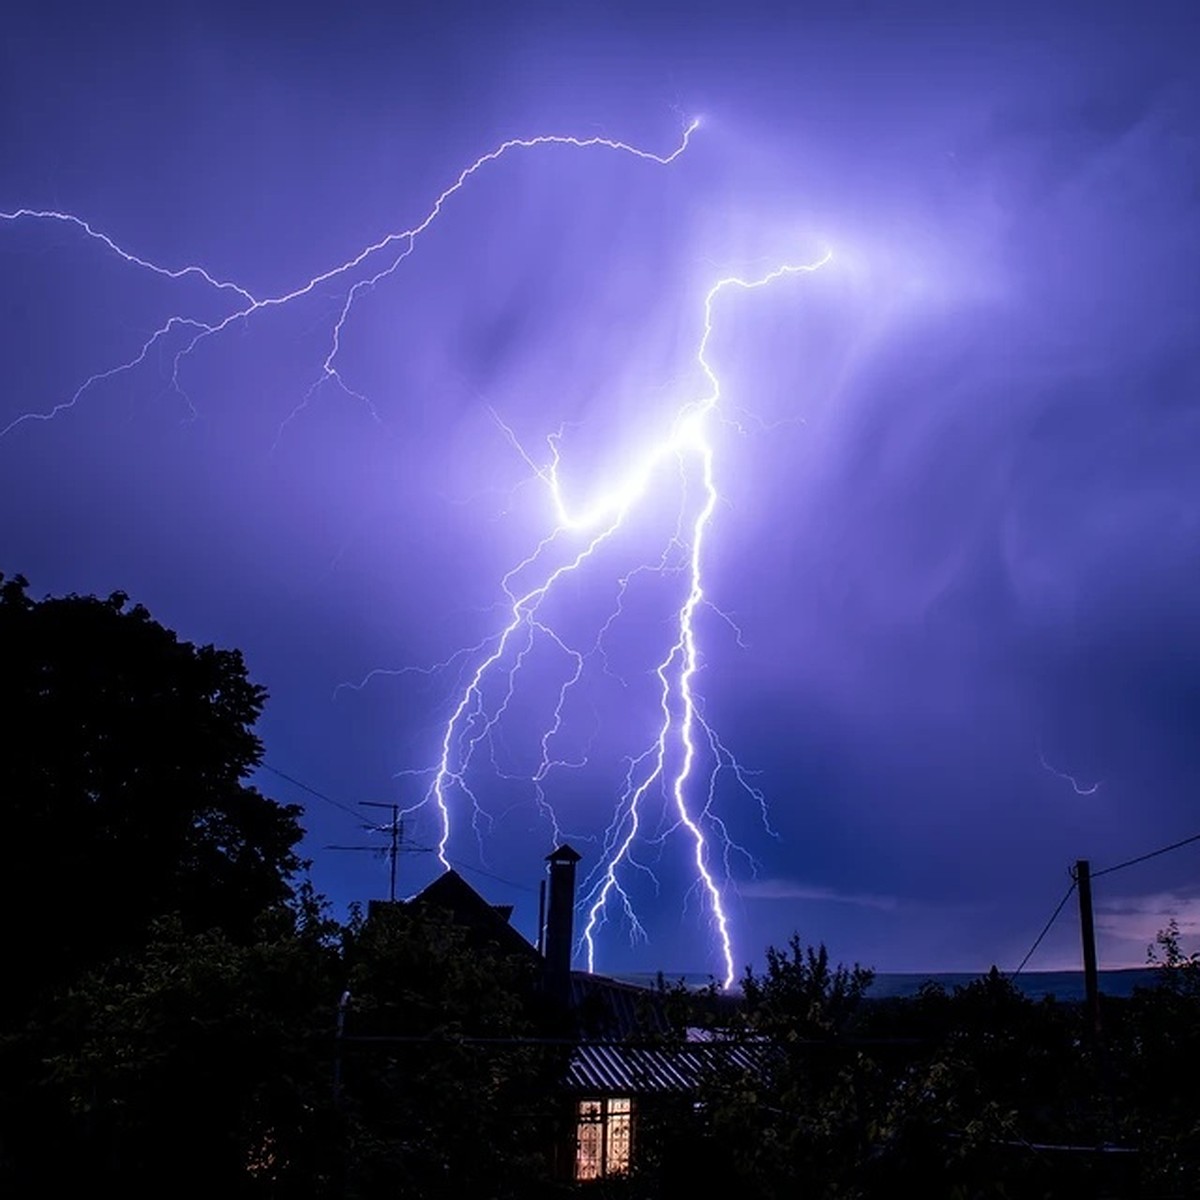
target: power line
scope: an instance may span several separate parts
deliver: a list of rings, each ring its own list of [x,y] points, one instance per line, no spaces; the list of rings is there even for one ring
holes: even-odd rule
[[[314,797],[361,821],[361,814],[348,805],[339,801],[269,764],[264,762],[260,764],[260,769],[268,771]],[[485,869],[447,857],[446,861],[457,868],[480,875],[522,891],[533,893],[535,889],[495,874]],[[415,843],[410,843],[411,849],[426,852],[433,852],[433,847],[419,846]],[[380,847],[380,850],[386,853],[388,847]]]
[[[475,866],[464,863],[454,859],[447,859],[451,864],[463,870],[484,876],[513,888],[533,894],[537,889],[516,882]]]
[[[1055,922],[1076,888],[1076,882],[1073,880],[1070,886],[1040,933],[1014,972],[1010,975],[1010,979],[1015,979],[1022,971]]]
[[[1200,833],[1101,870],[1092,872],[1092,879],[1115,872],[1159,856],[1193,843],[1200,841]]]
[[[312,796],[352,816],[357,820],[361,820],[361,814],[349,806],[325,794],[269,764],[264,762],[260,764],[260,769],[265,770],[288,782]]]
[[[1200,841],[1199,833],[1100,870],[1089,872],[1092,880],[1149,860]],[[1010,978],[1014,979],[1019,975],[1050,929],[1075,890],[1076,884],[1074,880],[1034,943]]]

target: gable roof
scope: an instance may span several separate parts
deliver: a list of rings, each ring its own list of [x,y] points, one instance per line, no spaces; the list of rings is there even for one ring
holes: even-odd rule
[[[503,952],[541,962],[538,951],[509,923],[513,906],[490,904],[453,869],[448,869],[408,902],[422,907],[439,909],[449,913],[453,922],[466,930],[468,945],[492,944]]]

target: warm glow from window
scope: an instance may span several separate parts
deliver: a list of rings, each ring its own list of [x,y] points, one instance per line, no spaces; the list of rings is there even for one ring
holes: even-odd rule
[[[253,1176],[261,1176],[268,1178],[273,1176],[276,1168],[275,1139],[273,1132],[269,1130],[262,1134],[260,1144],[249,1149],[246,1167],[247,1172]]]
[[[594,1179],[627,1171],[630,1165],[632,1112],[632,1101],[627,1098],[582,1099],[578,1106],[576,1163],[575,1178],[581,1180]]]

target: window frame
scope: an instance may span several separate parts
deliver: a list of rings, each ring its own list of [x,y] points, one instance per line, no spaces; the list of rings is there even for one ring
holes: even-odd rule
[[[573,1179],[583,1182],[625,1174],[630,1170],[632,1162],[635,1105],[633,1096],[589,1096],[578,1099],[575,1106],[575,1145]],[[589,1156],[598,1168],[594,1173],[583,1174],[584,1130],[599,1130],[599,1148]],[[623,1124],[625,1132],[623,1153],[614,1143],[613,1132]],[[589,1106],[596,1106],[593,1111],[588,1111]]]

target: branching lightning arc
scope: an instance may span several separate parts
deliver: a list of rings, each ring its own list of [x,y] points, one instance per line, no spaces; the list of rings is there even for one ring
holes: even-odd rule
[[[1073,792],[1079,796],[1092,796],[1102,787],[1103,780],[1097,780],[1089,784],[1082,783],[1079,778],[1054,766],[1048,761],[1043,753],[1039,751],[1039,760],[1042,767],[1046,772],[1070,784]]]
[[[701,664],[696,615],[709,605],[704,573],[706,543],[719,500],[716,463],[721,382],[709,354],[717,312],[727,293],[755,291],[792,276],[813,272],[829,261],[829,253],[814,262],[781,265],[750,277],[731,275],[716,280],[703,296],[695,363],[702,384],[696,396],[680,404],[661,424],[662,434],[637,456],[634,465],[582,508],[569,503],[560,477],[560,436],[550,436],[548,461],[537,462],[501,420],[500,425],[549,495],[553,513],[548,532],[502,580],[507,619],[494,637],[454,659],[477,655],[442,730],[433,766],[403,773],[431,779],[413,810],[433,805],[439,827],[437,855],[445,868],[458,799],[468,802],[477,835],[489,818],[467,780],[474,753],[491,738],[506,712],[535,641],[555,647],[565,664],[550,725],[540,733],[541,762],[528,779],[539,808],[558,837],[561,829],[546,788],[552,771],[579,764],[556,759],[552,751],[568,699],[620,613],[622,599],[632,576],[643,571],[677,572],[684,584],[654,673],[658,715],[644,743],[628,758],[624,784],[602,842],[602,854],[583,885],[581,948],[590,971],[595,966],[598,934],[616,903],[635,936],[643,929],[622,879],[629,870],[645,870],[634,850],[646,833],[652,794],[665,801],[653,842],[678,832],[685,838],[694,870],[694,885],[712,918],[725,987],[734,978],[734,951],[726,898],[731,852],[739,851],[714,808],[716,779],[728,772],[766,820],[765,799],[704,715],[695,680]],[[673,151],[659,155],[613,139],[548,135],[508,140],[472,162],[438,197],[421,221],[406,230],[387,234],[344,262],[281,294],[262,298],[195,265],[172,269],[141,258],[72,213],[24,208],[0,213],[0,220],[56,222],[75,228],[133,267],[175,280],[192,277],[233,302],[217,320],[172,314],[125,361],[89,376],[69,397],[43,412],[25,412],[0,429],[0,439],[22,424],[59,418],[102,382],[139,368],[169,337],[181,336],[171,359],[171,386],[191,405],[180,380],[184,363],[203,343],[264,310],[286,306],[333,280],[348,284],[331,329],[329,347],[313,385],[280,426],[280,432],[301,413],[319,387],[330,381],[374,411],[369,400],[345,382],[337,366],[341,335],[358,298],[398,269],[449,202],[482,168],[513,151],[555,146],[582,150],[603,147],[666,167],[686,151],[698,123],[692,122]],[[556,632],[543,606],[566,577],[579,573],[640,516],[650,490],[670,471],[678,477],[679,519],[657,562],[638,563],[618,577],[617,605],[588,648],[576,648]],[[487,689],[494,679],[500,683],[498,700]]]

